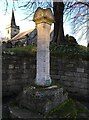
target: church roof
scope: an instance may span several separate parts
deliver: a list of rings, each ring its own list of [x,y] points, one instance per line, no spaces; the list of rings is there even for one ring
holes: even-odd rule
[[[37,29],[30,29],[30,30],[23,32],[19,33],[14,37],[10,40],[13,42],[13,43],[18,41],[22,41],[26,40],[27,37],[29,37],[30,42],[36,42],[37,38]],[[50,31],[50,36],[52,38],[50,38],[52,42],[53,34],[54,34],[53,30]]]
[[[35,29],[33,29],[23,32],[19,33],[14,37],[10,40],[12,41],[16,41],[15,42],[21,39],[25,39],[27,34],[29,34]]]

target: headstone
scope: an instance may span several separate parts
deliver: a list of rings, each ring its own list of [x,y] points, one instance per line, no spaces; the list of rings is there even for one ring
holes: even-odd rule
[[[43,9],[39,7],[36,11],[34,15],[34,18],[33,19],[36,24],[37,30],[37,68],[36,81],[36,85],[44,86],[48,86],[51,85],[50,70],[50,54],[49,50],[50,38],[50,33],[51,25],[54,21],[54,17],[52,13],[51,9],[47,8],[48,9]]]

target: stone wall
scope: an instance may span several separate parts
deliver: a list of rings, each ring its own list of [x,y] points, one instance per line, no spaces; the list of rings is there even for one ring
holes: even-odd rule
[[[66,90],[68,91],[69,95],[78,97],[79,99],[81,96],[81,99],[85,99],[88,98],[89,100],[89,70],[88,65],[89,67],[89,61],[75,60],[64,59],[60,59],[52,58],[51,67],[51,75],[53,80],[54,78],[55,82],[57,82],[63,85]]]
[[[89,62],[80,60],[81,61],[77,60],[61,59],[60,58],[52,57],[51,60],[51,77],[54,83],[59,83],[64,86],[64,90],[65,89],[68,91],[69,95],[84,98],[86,99],[87,97],[89,100],[89,67],[88,69]],[[13,56],[14,57],[8,56],[3,56],[2,69],[2,75],[3,91],[3,95],[11,95],[12,93],[16,93],[20,92],[23,88],[24,87],[28,85],[34,84],[35,80],[36,72],[36,59],[34,57],[24,58],[17,57]]]
[[[36,67],[35,64],[36,61],[35,60],[33,57],[27,59],[25,58],[19,57],[3,56],[2,65],[2,80],[3,88],[2,86],[3,90],[2,88],[3,93],[3,97],[5,95],[10,95],[14,93],[16,94],[21,91],[22,91],[23,87],[27,86],[29,84],[34,84],[35,74],[35,70],[36,72],[35,67]]]

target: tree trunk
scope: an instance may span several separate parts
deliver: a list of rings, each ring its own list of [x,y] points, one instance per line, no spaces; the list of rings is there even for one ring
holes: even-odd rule
[[[63,43],[64,41],[64,35],[63,22],[63,15],[64,7],[64,3],[62,2],[53,2],[53,8],[55,21],[54,26],[54,35],[53,40],[57,45],[57,46]]]

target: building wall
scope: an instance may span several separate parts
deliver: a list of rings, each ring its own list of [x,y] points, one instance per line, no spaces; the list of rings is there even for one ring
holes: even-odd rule
[[[11,29],[11,38],[12,38],[19,33],[19,29],[16,27],[17,28],[14,27],[12,28]]]
[[[16,26],[16,27],[7,26],[6,30],[6,34],[7,42],[9,40],[19,33],[19,27]]]
[[[11,27],[8,25],[6,28],[6,39],[7,41],[11,39]]]

